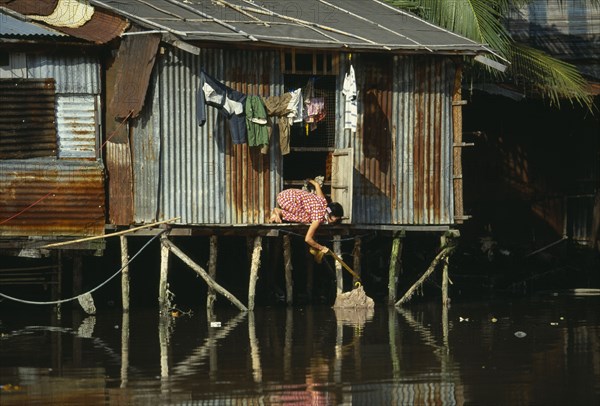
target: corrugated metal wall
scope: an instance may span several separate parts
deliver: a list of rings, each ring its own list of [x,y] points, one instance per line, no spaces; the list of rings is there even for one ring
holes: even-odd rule
[[[257,149],[231,143],[228,124],[215,108],[207,106],[207,123],[198,128],[195,113],[200,69],[244,94],[279,95],[284,92],[278,52],[205,49],[197,56],[169,48],[161,57],[151,85],[151,95],[139,120],[134,123],[134,178],[135,222],[143,222],[180,217],[183,224],[255,224],[264,222],[282,185],[280,152],[275,147],[264,157]],[[351,134],[339,124],[343,115],[343,98],[336,91],[336,148],[354,148],[355,177],[353,223],[372,224],[407,224],[430,225],[453,223],[452,140],[452,103],[455,67],[451,59],[440,57],[355,55],[353,60],[359,88],[359,126],[356,134]],[[338,84],[340,90],[349,60],[343,57]]]
[[[359,86],[359,124],[356,136],[351,136],[347,130],[337,147],[349,145],[355,149],[354,223],[368,223],[432,225],[453,223],[452,148],[453,131],[452,122],[452,102],[455,65],[450,59],[439,57],[395,56],[369,57],[354,57],[353,61]]]
[[[100,66],[97,58],[78,56],[58,56],[54,53],[47,55],[40,54],[17,53],[11,55],[11,70],[2,71],[2,77],[19,77],[31,79],[54,79],[56,92],[56,111],[54,117],[59,148],[57,157],[66,159],[49,158],[0,160],[0,236],[21,236],[92,235],[103,234],[105,221],[104,214],[105,199],[103,167],[97,158],[100,88]]]
[[[228,124],[215,108],[207,106],[207,123],[201,127],[197,125],[196,106],[200,69],[229,86],[243,93],[265,96],[281,93],[283,88],[279,71],[279,53],[272,52],[203,49],[199,57],[175,49],[169,49],[159,58],[158,67],[152,79],[150,103],[146,104],[139,120],[135,121],[133,134],[135,222],[180,217],[183,224],[244,224],[263,223],[274,203],[274,197],[281,183],[280,178],[280,152],[271,150],[266,156],[245,144],[233,145],[227,129]]]
[[[58,236],[65,235],[74,236],[103,234],[105,221],[104,216],[104,192],[103,171],[100,163],[96,161],[52,160],[0,160],[0,236]]]

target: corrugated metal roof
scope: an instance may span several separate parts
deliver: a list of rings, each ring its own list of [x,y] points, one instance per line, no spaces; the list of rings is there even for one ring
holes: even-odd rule
[[[66,36],[65,34],[49,29],[40,26],[36,24],[18,19],[4,12],[0,8],[0,36],[7,37],[40,36],[48,36],[55,37]]]
[[[538,0],[514,10],[507,16],[506,24],[512,36],[521,41],[529,41],[536,47],[544,49],[552,55],[561,59],[572,61],[582,60],[599,62],[600,56],[599,49],[600,27],[600,7],[593,5],[591,1],[570,1],[563,4],[556,2],[548,2],[544,0]]]
[[[206,0],[193,2],[182,0],[132,0],[126,3],[118,0],[90,0],[96,7],[103,7],[128,18],[147,28],[166,31],[181,36],[187,40],[228,42],[263,43],[286,46],[320,48],[339,48],[349,50],[400,50],[434,52],[471,53],[485,50],[484,46],[473,41],[426,22],[411,14],[393,7],[380,0],[307,0],[296,2],[277,0],[261,3],[245,0]]]

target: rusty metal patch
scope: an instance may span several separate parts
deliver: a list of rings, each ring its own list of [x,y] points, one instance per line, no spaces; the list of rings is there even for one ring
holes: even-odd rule
[[[23,158],[48,157],[57,155],[57,138],[55,120],[55,84],[54,79],[0,79],[0,159]]]

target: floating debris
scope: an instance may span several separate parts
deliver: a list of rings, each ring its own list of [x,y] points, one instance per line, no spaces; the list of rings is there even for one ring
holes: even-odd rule
[[[513,334],[518,338],[524,338],[527,334],[524,332],[522,331],[518,331]]]

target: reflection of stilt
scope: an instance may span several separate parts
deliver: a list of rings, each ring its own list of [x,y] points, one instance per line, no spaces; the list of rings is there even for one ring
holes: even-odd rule
[[[336,297],[342,293],[343,293],[343,281],[342,266],[339,261],[335,261],[336,277]],[[340,236],[336,235],[333,239],[333,251],[341,258],[342,253],[341,252],[341,243]]]
[[[253,310],[255,306],[255,297],[256,285],[258,277],[258,272],[260,265],[260,256],[262,249],[262,237],[258,236],[254,240],[254,246],[252,254],[251,264],[249,285],[248,298],[248,309]]]
[[[285,338],[284,345],[284,380],[289,381],[292,377],[292,361],[293,339],[293,311],[291,307],[286,308]]]
[[[388,303],[390,306],[394,305],[396,299],[397,289],[396,291],[397,281],[397,275],[398,271],[402,272],[401,264],[401,260],[403,244],[402,243],[405,236],[405,232],[403,231],[398,233],[394,236],[391,255],[390,260],[389,270],[388,289]]]
[[[202,267],[197,264],[182,251],[173,244],[168,238],[163,235],[161,238],[162,247],[165,248],[181,259],[184,263],[201,276],[209,286],[232,302],[239,309],[243,311],[249,310],[233,295],[228,291],[213,280]],[[167,289],[166,278],[166,271],[167,265],[162,263],[168,261],[168,252],[164,253],[164,249],[161,249],[161,274],[161,295],[164,294],[161,304],[166,305],[166,293]],[[163,270],[164,269],[165,276],[163,280]],[[258,242],[260,246],[260,239]]]
[[[168,383],[169,381],[169,359],[168,355],[169,351],[169,331],[171,319],[167,316],[159,316],[159,334],[160,356],[161,384],[161,393],[164,394],[168,393],[169,387]]]
[[[218,342],[228,336],[230,332],[234,330],[244,319],[248,313],[244,312],[239,314],[229,321],[220,328],[214,329],[214,333],[209,335],[204,344],[196,348],[187,358],[180,362],[172,368],[172,372],[173,376],[181,377],[182,376],[195,374],[198,372],[193,368],[202,363],[205,358],[210,356],[211,372],[216,373],[216,350]]]
[[[389,337],[391,358],[393,370],[393,378],[396,379],[400,378],[400,361],[398,355],[398,350],[396,344],[396,336],[397,326],[396,319],[397,321],[396,312],[390,308],[388,311],[388,331]]]
[[[120,387],[123,388],[127,387],[128,378],[129,356],[129,312],[124,311],[122,316],[121,337],[121,369],[120,373],[121,383]]]
[[[218,251],[217,238],[218,237],[214,235],[210,237],[210,249],[208,267],[208,274],[211,279],[216,280],[217,251]],[[214,289],[209,286],[207,293],[207,317],[209,322],[214,320],[214,303],[216,300],[216,293]]]
[[[335,353],[334,366],[333,377],[335,384],[342,384],[342,374],[343,352],[343,323],[340,319],[337,322]]]
[[[290,238],[287,234],[283,236],[283,247],[284,269],[285,274],[286,294],[286,302],[289,307],[293,304],[293,289],[292,270],[293,270],[291,258],[291,251]]]
[[[257,384],[262,382],[262,373],[260,357],[260,352],[258,340],[256,334],[255,321],[254,312],[249,312],[249,318],[248,322],[250,347],[251,351],[252,368],[254,380]]]
[[[129,301],[130,291],[129,266],[125,266],[129,260],[127,237],[125,236],[120,236],[121,256],[121,261],[122,271],[121,276],[122,298],[122,308],[123,312],[129,312],[130,305]]]

